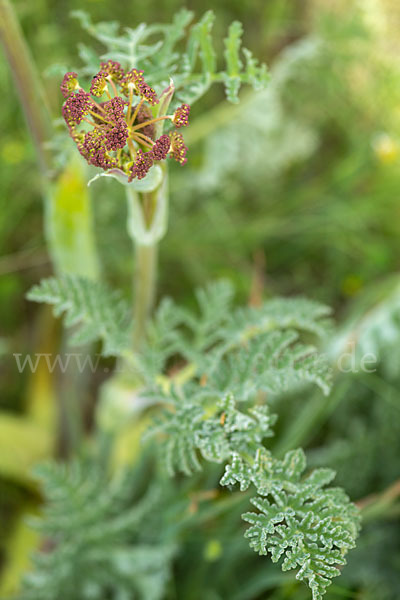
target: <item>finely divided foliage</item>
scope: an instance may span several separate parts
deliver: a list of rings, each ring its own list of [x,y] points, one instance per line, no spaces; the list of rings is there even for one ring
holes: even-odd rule
[[[103,600],[107,589],[112,598],[145,598],[149,600],[161,600],[169,575],[173,549],[171,544],[159,540],[150,542],[151,536],[146,535],[144,523],[150,522],[153,514],[157,511],[161,496],[161,489],[152,488],[143,496],[132,503],[135,498],[134,479],[127,473],[115,475],[110,479],[105,470],[92,460],[86,459],[72,462],[68,465],[44,464],[37,468],[36,474],[42,483],[47,501],[43,518],[34,524],[44,537],[45,542],[52,545],[51,551],[37,553],[34,560],[35,571],[26,576],[24,590],[19,600]]]
[[[27,295],[28,299],[53,305],[55,317],[65,312],[65,323],[67,327],[79,326],[78,330],[74,333],[71,339],[71,344],[76,345],[86,344],[99,339],[103,342],[103,354],[106,356],[122,354],[129,346],[129,311],[127,303],[115,292],[109,291],[103,284],[94,282],[78,276],[66,275],[61,277],[42,280],[40,284],[32,288]]]
[[[253,368],[259,360],[273,368],[274,374],[282,367],[282,375],[288,376],[290,362],[292,376],[301,371],[304,379],[316,381],[326,394],[329,390],[330,371],[325,360],[319,358],[314,347],[297,343],[300,334],[312,335],[322,339],[331,328],[330,308],[303,298],[286,299],[278,298],[266,302],[258,308],[236,308],[232,307],[233,289],[227,281],[219,281],[195,292],[199,310],[191,311],[178,307],[169,297],[162,301],[149,328],[148,343],[141,358],[143,369],[150,381],[165,368],[169,359],[178,354],[195,369],[198,375],[212,375],[216,379],[226,376],[225,361],[235,360],[235,368],[241,364],[253,362]],[[254,377],[256,371],[249,366],[248,374]],[[293,348],[296,340],[296,353],[288,352],[288,348]],[[234,368],[230,367],[227,372],[233,374]],[[259,377],[268,378],[265,374],[259,373]],[[285,386],[282,380],[278,385]]]
[[[346,564],[344,557],[348,550],[354,547],[359,527],[359,519],[356,508],[350,501],[341,488],[323,488],[331,482],[335,475],[334,471],[327,469],[317,469],[307,476],[301,477],[306,466],[305,455],[301,449],[287,452],[283,460],[276,459],[264,448],[260,448],[257,452],[255,460],[250,462],[235,453],[231,464],[227,465],[221,484],[231,486],[239,482],[240,490],[246,490],[252,483],[255,487],[258,495],[250,500],[259,512],[246,512],[242,518],[251,525],[245,534],[250,541],[250,546],[261,555],[270,553],[273,563],[283,558],[282,565],[283,571],[297,569],[297,579],[307,581],[312,591],[313,600],[321,600],[332,578],[340,574],[337,567]]]
[[[192,311],[178,306],[168,298],[161,303],[149,328],[147,343],[138,361],[146,386],[144,393],[160,406],[146,437],[156,437],[162,461],[171,476],[180,471],[188,476],[201,469],[203,460],[227,465],[220,484],[231,486],[238,483],[242,491],[254,485],[258,495],[251,501],[259,512],[246,513],[243,517],[251,525],[246,534],[253,549],[261,554],[270,553],[273,561],[282,560],[283,570],[297,569],[297,578],[308,582],[315,600],[321,599],[332,577],[340,573],[336,566],[345,564],[344,554],[353,546],[358,529],[357,511],[340,488],[324,488],[334,477],[334,471],[319,469],[304,477],[305,457],[301,450],[290,451],[282,460],[275,459],[264,447],[277,417],[271,413],[269,398],[311,382],[327,394],[330,384],[330,370],[326,360],[317,354],[316,348],[301,341],[303,337],[323,337],[330,328],[329,311],[326,307],[303,299],[277,299],[267,302],[259,308],[235,309],[232,305],[233,289],[223,280],[196,292],[198,308]],[[70,276],[66,278],[46,280],[28,294],[31,299],[54,304],[57,314],[67,311],[67,324],[84,323],[80,341],[98,338],[103,340],[105,353],[120,355],[127,346],[124,302],[116,304],[113,296],[98,284]],[[166,372],[173,359],[185,365],[176,375],[167,377]]]
[[[332,577],[340,574],[336,566],[345,564],[345,553],[354,546],[359,526],[357,511],[340,488],[323,488],[334,478],[334,471],[320,468],[304,478],[305,457],[301,449],[287,453],[282,461],[275,458],[264,448],[264,441],[271,436],[276,416],[270,413],[268,395],[278,395],[303,383],[314,382],[327,394],[330,384],[330,370],[325,360],[316,354],[316,348],[299,342],[302,333],[323,336],[329,324],[327,307],[301,299],[267,301],[260,309],[243,309],[237,312],[231,307],[232,292],[226,283],[218,283],[197,294],[200,309],[198,314],[181,311],[169,301],[161,307],[153,325],[151,356],[157,356],[157,338],[161,343],[155,364],[159,367],[166,364],[170,355],[177,354],[192,363],[187,377],[173,378],[151,392],[165,406],[151,433],[158,436],[161,456],[169,473],[180,471],[188,475],[201,468],[201,457],[208,461],[227,464],[220,484],[232,486],[237,482],[243,491],[253,484],[259,495],[251,501],[261,513],[247,513],[242,517],[252,525],[246,533],[254,550],[262,554],[270,553],[274,563],[283,557],[282,570],[297,569],[297,578],[308,582],[315,600],[321,599]],[[183,330],[167,330],[167,311],[175,315],[175,322],[185,325]],[[157,325],[165,335],[166,344],[156,333]]]
[[[233,22],[224,41],[224,50],[225,66],[220,70],[218,63],[212,33],[215,17],[212,11],[207,11],[199,21],[193,24],[193,12],[183,9],[175,15],[172,24],[140,25],[134,29],[125,28],[121,34],[118,22],[93,24],[88,14],[83,11],[74,11],[73,14],[87,32],[104,45],[106,50],[100,58],[116,60],[127,68],[138,65],[144,70],[151,84],[162,89],[168,85],[167,74],[173,78],[178,101],[192,104],[207,92],[213,82],[224,82],[227,98],[230,102],[238,102],[238,93],[242,84],[251,84],[255,90],[263,88],[268,79],[266,66],[258,63],[249,50],[241,47],[242,26],[240,22]],[[98,55],[85,45],[80,44],[80,56],[85,64],[85,72],[90,75],[98,69]],[[181,44],[187,33],[186,46]]]

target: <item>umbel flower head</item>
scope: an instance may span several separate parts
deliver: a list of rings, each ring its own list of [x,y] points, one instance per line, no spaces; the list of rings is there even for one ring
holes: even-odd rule
[[[165,160],[169,155],[183,165],[187,162],[186,154],[187,150],[182,135],[175,130],[187,125],[190,109],[189,105],[183,104],[170,115],[154,116],[153,109],[160,101],[154,89],[146,83],[143,71],[134,68],[126,73],[118,62],[110,60],[100,63],[100,70],[92,79],[89,93],[79,85],[77,73],[66,72],[60,87],[65,100],[62,110],[63,116],[80,153],[89,163],[104,170],[116,169],[128,176],[128,181],[144,178],[155,163]],[[156,131],[160,131],[158,124],[162,121],[170,122],[175,129],[156,138]]]

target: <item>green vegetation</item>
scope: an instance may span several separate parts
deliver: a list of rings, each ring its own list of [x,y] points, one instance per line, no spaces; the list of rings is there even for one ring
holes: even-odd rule
[[[0,0],[0,31],[3,42],[0,177],[1,184],[0,249],[1,370],[0,433],[0,598],[27,600],[320,600],[324,599],[397,600],[399,586],[400,328],[398,190],[400,186],[400,75],[398,62],[400,10],[388,1],[254,0],[219,2],[208,12],[196,1],[189,11],[174,0],[130,5],[100,2],[29,2]],[[81,159],[61,117],[60,83],[66,71],[76,71],[86,91],[102,60],[119,61],[126,72],[136,66],[161,99],[147,118],[157,119],[187,103],[191,106],[189,127],[183,129],[188,161],[154,161],[146,178],[127,183],[128,156],[120,152],[125,172],[107,173]],[[169,131],[159,119],[149,144]],[[126,121],[136,109],[128,91]]]

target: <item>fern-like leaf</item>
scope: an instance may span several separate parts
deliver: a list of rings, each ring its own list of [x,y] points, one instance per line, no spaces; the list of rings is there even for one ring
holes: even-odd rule
[[[176,305],[171,299],[166,299],[161,303],[149,328],[148,342],[140,359],[143,372],[149,381],[164,370],[169,358],[179,355],[187,362],[191,363],[195,373],[206,374],[212,366],[216,367],[227,353],[242,347],[244,358],[249,341],[270,332],[292,330],[296,338],[303,334],[321,339],[325,337],[331,328],[330,309],[324,305],[302,298],[285,299],[281,298],[265,302],[260,308],[233,308],[233,288],[228,281],[218,281],[196,291],[198,310],[188,310]],[[324,360],[317,364],[314,352],[303,347],[305,360],[307,353],[312,357],[308,361],[314,360],[315,377],[310,381],[314,381],[327,392],[329,376]]]
[[[177,471],[190,474],[200,468],[199,457],[214,462],[227,462],[234,451],[254,454],[270,433],[275,416],[270,414],[264,400],[260,402],[260,393],[280,394],[307,383],[315,383],[326,393],[330,390],[331,371],[327,361],[317,353],[316,348],[301,342],[301,334],[320,336],[325,334],[329,308],[302,299],[267,303],[259,309],[246,309],[234,310],[232,306],[233,290],[227,282],[218,282],[196,292],[198,311],[190,311],[177,306],[171,300],[164,301],[150,326],[148,343],[140,359],[149,387],[147,394],[164,406],[152,431],[160,435],[161,455],[169,473]],[[163,371],[171,357],[179,357],[188,363],[179,376],[155,386],[155,367]]]
[[[265,405],[245,407],[239,406],[232,394],[224,394],[218,399],[207,394],[196,393],[194,386],[187,386],[184,391],[172,388],[164,399],[169,405],[155,421],[154,425],[150,430],[149,435],[159,435],[159,443],[160,455],[170,475],[178,471],[189,475],[201,469],[200,455],[207,461],[219,463],[228,461],[234,452],[255,453],[264,439],[272,436],[272,427],[277,419]]]
[[[61,277],[42,280],[40,284],[33,287],[27,294],[28,299],[37,302],[41,302],[53,305],[55,316],[59,316],[65,311],[65,323],[66,327],[79,326],[78,330],[73,334],[70,342],[74,345],[82,345],[98,339],[103,341],[103,355],[118,355],[124,352],[129,346],[129,331],[130,327],[128,306],[118,293],[111,292],[103,285],[77,276],[65,275]]]
[[[259,391],[271,392],[275,394],[282,393],[307,382],[315,383],[322,389],[325,394],[329,393],[331,382],[331,370],[327,361],[322,356],[318,355],[315,347],[299,343],[299,335],[293,330],[277,331],[262,334],[228,353],[225,359],[221,359],[220,348],[216,348],[210,355],[208,361],[206,389],[216,390],[219,394],[229,390],[241,401],[247,401]]]
[[[235,21],[230,25],[228,35],[224,41],[225,47],[225,57],[227,66],[227,70],[225,78],[225,82],[226,92],[228,100],[234,103],[238,102],[238,94],[241,83],[240,73],[242,68],[242,63],[239,54],[241,43],[241,38],[243,31],[242,23]]]
[[[259,65],[249,50],[241,47],[242,25],[238,22],[233,22],[224,41],[226,67],[219,72],[212,32],[215,17],[213,11],[209,10],[197,22],[190,24],[194,16],[192,12],[182,8],[174,17],[172,23],[147,25],[143,23],[134,28],[126,28],[122,33],[117,22],[105,22],[93,23],[89,15],[81,10],[73,11],[73,15],[87,32],[106,48],[102,58],[117,60],[126,68],[136,67],[146,70],[146,77],[154,86],[165,87],[168,83],[168,77],[172,76],[177,92],[177,101],[192,103],[203,96],[214,82],[220,82],[224,84],[228,101],[238,102],[238,93],[242,84],[250,84],[255,89],[262,89],[268,81],[268,73],[265,65]],[[96,56],[86,45],[80,44],[79,49],[80,56],[85,64],[84,71],[89,74],[95,72],[98,68]],[[187,43],[183,53],[177,44],[187,33]],[[240,55],[242,50],[244,62]]]
[[[36,527],[44,537],[48,551],[37,552],[34,557],[35,570],[25,576],[20,600],[102,600],[107,596],[145,600],[161,600],[169,573],[173,549],[166,544],[151,544],[143,538],[143,521],[155,510],[160,498],[160,489],[153,488],[143,497],[132,504],[132,497],[134,493],[133,478],[127,474],[118,473],[110,480],[98,463],[74,461],[67,465],[48,463],[37,468],[36,475],[41,480],[47,500],[41,520],[36,520]]]
[[[250,463],[237,454],[233,455],[232,464],[227,465],[221,484],[231,486],[238,482],[242,491],[254,484],[259,495],[251,500],[258,511],[245,513],[242,518],[250,524],[246,534],[252,548],[261,555],[270,554],[274,563],[282,559],[282,570],[297,569],[297,578],[308,582],[313,594],[313,600],[321,600],[332,578],[340,574],[337,567],[345,564],[345,554],[354,546],[359,527],[359,518],[357,510],[340,488],[326,488],[336,474],[329,469],[318,469],[306,477],[302,477],[306,464],[304,453],[300,450],[287,452],[283,460],[276,459],[265,449],[259,449],[254,465]]]

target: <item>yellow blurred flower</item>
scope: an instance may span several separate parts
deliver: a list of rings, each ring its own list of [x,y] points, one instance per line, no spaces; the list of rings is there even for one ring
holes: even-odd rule
[[[398,159],[399,153],[399,146],[398,142],[394,140],[387,133],[382,133],[377,136],[373,141],[372,145],[374,150],[377,157],[380,162],[386,164],[390,164],[394,162]]]
[[[205,547],[204,552],[204,559],[209,562],[213,562],[219,559],[223,553],[223,549],[221,544],[219,540],[214,539],[209,541]]]

